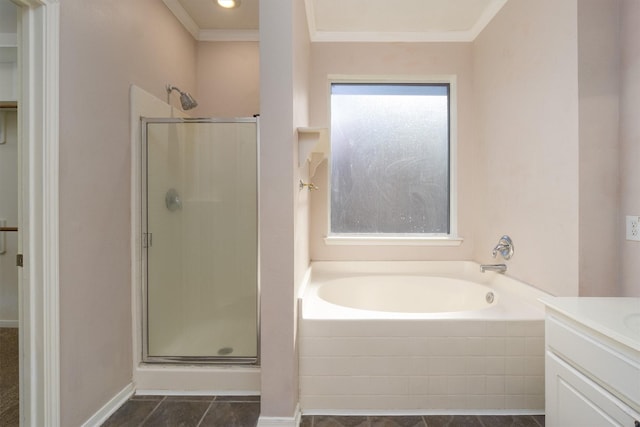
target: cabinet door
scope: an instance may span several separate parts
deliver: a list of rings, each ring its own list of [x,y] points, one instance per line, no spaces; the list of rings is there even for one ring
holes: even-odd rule
[[[609,426],[634,427],[640,419],[640,415],[597,384],[579,372],[552,353],[547,350],[546,357],[546,427],[605,427]]]

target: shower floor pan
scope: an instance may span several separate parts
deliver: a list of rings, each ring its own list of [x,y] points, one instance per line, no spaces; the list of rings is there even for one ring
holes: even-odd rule
[[[210,319],[206,322],[202,322],[177,331],[160,346],[156,345],[153,353],[146,356],[145,363],[190,363],[257,364],[258,347],[256,337],[256,320],[238,311],[232,315],[223,316],[219,319]]]

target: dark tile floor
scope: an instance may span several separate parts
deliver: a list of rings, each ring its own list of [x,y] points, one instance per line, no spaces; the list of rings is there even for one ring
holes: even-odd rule
[[[214,427],[255,427],[260,413],[260,401],[258,396],[135,396],[130,399],[104,423],[103,427],[125,426],[129,427],[148,426]],[[448,416],[398,416],[394,417],[370,416],[315,416],[302,416],[301,427],[544,427],[544,416],[486,416],[464,415]]]
[[[344,417],[322,416],[303,416],[300,427],[544,427],[544,416],[487,416],[465,415],[431,415],[427,416],[358,416]]]
[[[101,426],[106,427],[124,426],[128,427],[147,426],[158,427],[162,426],[171,427],[215,427],[219,426],[230,427],[251,427],[256,426],[260,411],[259,396],[133,396]]]
[[[0,427],[17,427],[19,424],[19,367],[18,344],[18,328],[0,328]]]

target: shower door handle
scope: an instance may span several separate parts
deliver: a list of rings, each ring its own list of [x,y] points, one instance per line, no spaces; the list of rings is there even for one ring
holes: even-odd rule
[[[143,248],[147,248],[151,247],[153,242],[152,237],[152,233],[143,233],[142,240],[142,246]]]

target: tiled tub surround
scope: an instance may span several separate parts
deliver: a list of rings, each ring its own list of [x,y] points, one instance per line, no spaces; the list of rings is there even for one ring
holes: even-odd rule
[[[544,307],[536,300],[546,294],[508,277],[494,273],[480,273],[478,264],[469,262],[317,262],[312,265],[311,279],[302,292],[300,316],[300,400],[303,414],[397,413],[412,414],[474,413],[509,414],[523,413],[540,414],[544,412]],[[401,313],[379,312],[342,307],[323,300],[318,296],[318,288],[328,281],[346,277],[373,275],[393,275],[398,281],[403,276],[425,275],[470,280],[490,287],[496,297],[494,304],[483,309],[453,313]]]

